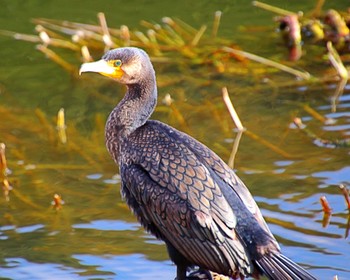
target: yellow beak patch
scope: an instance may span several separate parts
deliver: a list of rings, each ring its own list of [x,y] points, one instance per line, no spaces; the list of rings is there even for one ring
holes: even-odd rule
[[[80,75],[84,72],[93,72],[98,73],[105,76],[113,78],[118,79],[122,77],[124,73],[120,66],[116,66],[114,65],[114,61],[105,61],[104,59],[94,62],[86,63],[82,64],[79,71],[79,75]]]

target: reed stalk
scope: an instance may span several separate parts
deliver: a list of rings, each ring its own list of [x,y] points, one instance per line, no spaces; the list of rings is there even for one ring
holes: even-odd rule
[[[216,11],[214,16],[214,20],[212,30],[212,37],[217,37],[217,34],[218,32],[221,19],[222,13],[221,11]]]
[[[282,9],[278,7],[274,6],[258,1],[253,1],[252,4],[254,6],[265,10],[268,11],[275,13],[282,16],[287,16],[295,14],[295,13],[292,12],[284,9]]]
[[[305,80],[309,80],[311,77],[310,73],[304,71],[300,71],[287,66],[282,64],[256,55],[251,53],[231,48],[227,47],[223,47],[222,49],[226,52],[235,54],[236,55],[242,56],[249,59],[263,64],[268,66],[273,67],[293,75],[297,77]]]

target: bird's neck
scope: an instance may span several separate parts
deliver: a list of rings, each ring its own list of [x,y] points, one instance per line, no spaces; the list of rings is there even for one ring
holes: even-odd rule
[[[127,85],[128,90],[124,97],[120,102],[113,110],[109,116],[106,125],[106,143],[109,151],[113,156],[116,161],[118,161],[119,147],[121,142],[133,132],[147,121],[153,112],[157,101],[157,90],[155,77],[153,76],[137,84]]]

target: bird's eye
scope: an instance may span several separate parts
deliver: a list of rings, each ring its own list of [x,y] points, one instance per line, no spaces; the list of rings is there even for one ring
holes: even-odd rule
[[[114,62],[114,66],[119,67],[122,65],[122,61],[121,60],[117,60]]]

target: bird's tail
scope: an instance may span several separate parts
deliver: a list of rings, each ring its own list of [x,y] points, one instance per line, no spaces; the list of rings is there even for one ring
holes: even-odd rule
[[[281,254],[265,254],[261,259],[254,261],[263,274],[271,280],[317,280],[317,279],[300,266]]]

